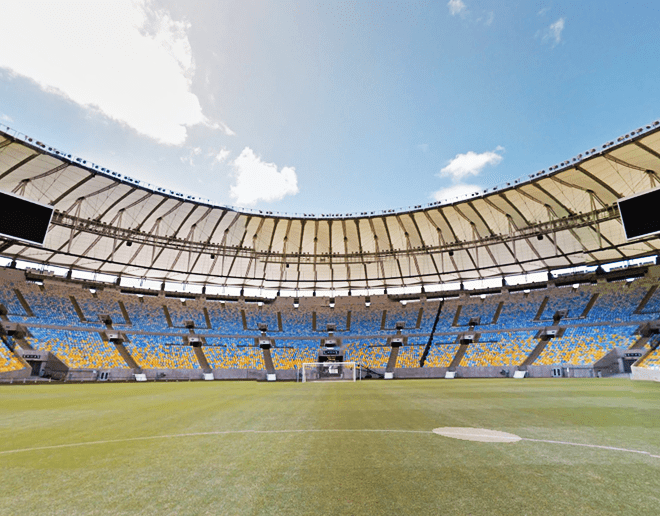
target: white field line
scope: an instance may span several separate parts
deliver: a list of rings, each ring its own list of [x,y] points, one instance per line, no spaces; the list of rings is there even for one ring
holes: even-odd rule
[[[414,433],[427,434],[430,432],[421,430],[355,429],[295,429],[293,430],[244,430],[216,431],[147,436],[128,438],[92,441],[26,448],[0,451],[0,455],[36,451],[57,449],[96,445],[120,443],[149,440],[221,435],[244,434],[276,434],[326,432],[365,432],[388,433]]]
[[[617,451],[640,454],[649,456],[655,458],[660,458],[660,455],[654,455],[649,452],[624,448],[601,445],[588,444],[582,443],[575,443],[562,441],[558,441],[537,439],[525,438],[521,438],[521,440],[533,442],[556,444],[584,447],[601,449],[613,451]]]
[[[434,434],[430,431],[417,430],[385,429],[297,429],[292,430],[240,430],[218,431],[174,434],[103,440],[64,444],[9,450],[0,451],[1,455],[47,450],[70,448],[95,445],[122,443],[149,440],[206,436],[243,434],[279,434],[302,433],[313,433],[320,432],[327,433],[338,432],[342,433],[359,432],[382,433],[393,433]],[[524,441],[584,447],[639,454],[660,459],[660,455],[654,455],[649,452],[624,448],[591,444],[527,438],[519,438]],[[484,433],[484,437],[493,437]]]

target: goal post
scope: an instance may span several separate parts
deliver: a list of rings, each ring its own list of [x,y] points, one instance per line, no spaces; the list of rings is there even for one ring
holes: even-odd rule
[[[354,362],[315,362],[311,363],[302,363],[302,382],[323,381],[351,381],[355,382],[359,376],[358,371],[359,365]]]

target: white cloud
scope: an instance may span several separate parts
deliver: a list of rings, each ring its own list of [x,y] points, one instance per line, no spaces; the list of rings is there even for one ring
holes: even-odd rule
[[[459,183],[449,187],[441,189],[433,193],[432,196],[435,201],[452,200],[456,198],[465,198],[473,193],[478,192],[482,189],[479,185],[475,185]]]
[[[66,97],[83,106],[97,110],[149,137],[166,144],[181,144],[186,140],[187,127],[199,124],[211,125],[204,116],[197,96],[190,91],[195,68],[188,36],[189,22],[173,20],[167,11],[157,8],[151,0],[101,0],[93,2],[69,0],[22,0],[2,3],[3,37],[0,67],[8,69],[13,73],[36,81],[43,89]],[[224,125],[215,124],[230,135],[232,131]]]
[[[562,31],[563,31],[565,23],[565,18],[561,18],[555,22],[555,23],[551,24],[549,29],[551,37],[553,38],[557,45],[561,40]]]
[[[231,196],[239,206],[252,206],[258,201],[273,201],[280,200],[287,195],[296,195],[299,191],[295,167],[283,167],[279,172],[276,164],[263,161],[247,146],[232,163],[236,176],[236,184],[231,186],[230,191]]]
[[[450,177],[455,181],[459,181],[468,176],[476,176],[488,165],[496,165],[501,162],[502,157],[498,152],[505,151],[503,147],[498,146],[494,151],[490,151],[479,154],[472,151],[462,154],[457,154],[440,172],[440,177]]]
[[[0,115],[0,120],[4,121],[2,122],[13,123],[13,119],[7,115],[3,113],[4,114]]]
[[[223,147],[217,154],[215,157],[215,160],[220,163],[224,162],[227,158],[229,156],[230,152],[229,150]]]
[[[447,5],[452,16],[466,12],[466,7],[465,3],[461,0],[449,0]]]
[[[211,124],[206,124],[208,125],[212,128],[221,130],[224,133],[229,136],[234,136],[237,134],[232,130],[223,122],[216,122]]]
[[[499,164],[503,158],[500,153],[506,150],[499,145],[494,151],[489,151],[479,154],[472,151],[462,154],[458,154],[442,169],[438,175],[440,177],[449,177],[453,185],[441,189],[433,193],[432,197],[435,201],[452,200],[458,198],[465,198],[476,192],[482,191],[482,186],[475,184],[468,184],[463,182],[466,177],[479,175],[486,166]]]
[[[187,156],[181,156],[180,159],[183,163],[187,164],[190,166],[194,166],[194,159],[195,157],[200,155],[202,151],[201,147],[197,147],[190,149],[190,150]]]
[[[562,33],[564,29],[565,25],[565,18],[561,18],[553,23],[543,32],[542,39],[544,42],[551,41],[553,47],[560,43],[562,39]]]

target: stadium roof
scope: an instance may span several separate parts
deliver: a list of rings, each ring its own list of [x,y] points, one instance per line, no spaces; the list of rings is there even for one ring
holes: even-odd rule
[[[162,281],[251,288],[310,290],[355,290],[427,285],[521,274],[634,258],[658,253],[660,240],[657,235],[626,242],[616,200],[660,185],[660,122],[656,122],[527,178],[450,203],[440,202],[405,210],[389,210],[351,215],[288,215],[231,208],[148,185],[60,151],[6,128],[0,132],[0,189],[56,207],[44,247],[0,239],[0,255],[36,263],[112,275]]]

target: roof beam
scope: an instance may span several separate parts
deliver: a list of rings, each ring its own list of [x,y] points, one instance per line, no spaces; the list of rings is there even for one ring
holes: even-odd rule
[[[608,153],[602,153],[603,157],[608,160],[628,168],[644,172],[646,171],[646,168],[636,165],[627,162]]]
[[[8,169],[0,175],[0,180],[3,179],[10,174],[19,169],[40,155],[40,153],[35,153],[25,158]]]
[[[373,217],[368,219],[371,228],[374,239],[374,245],[376,253],[376,259],[378,263],[381,273],[382,280],[386,289],[385,273],[384,266],[380,249],[378,242],[378,238],[373,221]]]
[[[608,191],[617,199],[621,198],[623,194],[621,194],[615,190],[610,186],[600,179],[595,176],[590,172],[578,164],[575,168],[595,182]],[[581,188],[574,185],[570,185],[574,188],[577,188],[583,190],[585,188]]]
[[[657,158],[660,159],[660,153],[657,152],[639,141],[634,141],[633,143],[638,147]]]
[[[453,205],[454,210],[464,219],[471,225],[472,229],[474,229],[474,225],[472,221],[464,214],[462,212],[458,207],[457,205]],[[463,249],[472,263],[473,267],[475,267],[475,271],[479,268],[477,263],[469,251],[467,247]]]
[[[412,213],[408,213],[408,214],[416,230],[423,248],[425,251],[429,247],[425,240],[424,240],[423,236],[416,219]],[[430,258],[432,264],[438,277],[438,281],[440,281],[440,272],[438,268],[432,253],[427,254]]]
[[[53,205],[51,206],[56,206],[59,202],[65,198],[70,194],[96,176],[96,174],[92,173],[71,187],[49,204]]]
[[[438,238],[438,248],[442,249],[446,244],[441,228],[437,225],[428,212],[428,210],[424,210],[423,212],[429,222],[436,230],[436,234]],[[438,273],[438,277],[441,281],[441,274],[444,274],[444,254],[442,251],[440,254],[441,265],[439,270],[434,258],[433,259],[434,264]],[[457,271],[456,263],[453,257],[453,253],[449,254],[449,256],[455,271]],[[443,217],[446,223],[446,219],[443,215]],[[433,254],[430,255],[433,257]]]
[[[111,184],[104,187],[91,193],[81,197],[78,199],[83,199],[85,200],[102,193],[117,187],[120,183],[111,183]],[[68,213],[73,207],[78,200],[74,202],[74,204],[69,209],[65,210],[65,213]]]
[[[408,253],[407,253],[409,273],[409,276],[412,275],[410,269],[410,261],[412,257],[412,259],[418,276],[421,276],[421,271],[415,254],[411,253],[412,247],[409,234],[404,225],[401,219],[399,214],[395,216],[400,228],[404,233]]]
[[[381,217],[384,226],[387,238],[388,238],[389,248],[392,252],[393,259],[395,260],[399,273],[401,280],[401,284],[404,285],[404,277],[399,259],[394,253],[394,249],[389,229],[387,222],[387,217]]]
[[[137,190],[134,186],[116,200],[103,212],[93,220],[101,221],[105,215],[109,213],[110,211],[127,197]],[[141,201],[149,197],[149,193],[136,202],[141,202]]]
[[[151,218],[151,216],[167,202],[170,199],[166,197],[162,197],[160,201],[156,205],[146,216],[142,218],[141,222],[136,226],[136,230],[140,230],[147,220]],[[155,195],[155,194],[149,192],[147,199]],[[131,205],[131,207],[136,204],[144,200],[143,198]],[[168,211],[166,215],[168,214],[176,208],[176,206],[172,210]],[[128,210],[127,206],[124,210]]]
[[[240,250],[243,246],[247,233],[250,222],[253,217],[252,215],[246,215],[246,224],[245,222],[243,233],[239,242],[235,249],[235,252],[232,258],[229,268],[227,272],[227,276],[230,276],[239,254]]]
[[[263,262],[263,267],[262,271],[260,288],[264,288],[266,277],[266,272],[269,261],[272,254],[273,243],[278,224],[281,219],[275,217],[273,220],[273,229],[272,227],[267,253]]]
[[[44,178],[49,176],[53,174],[64,170],[70,166],[70,163],[64,162],[58,166],[45,172],[29,178],[24,179],[23,181],[33,182],[36,180]]]
[[[298,290],[300,281],[301,268],[301,264],[304,234],[305,226],[308,219],[301,219],[300,237],[297,254],[296,281],[296,290]],[[316,238],[315,236],[314,255],[316,255]],[[316,223],[315,228],[315,233],[318,226]],[[316,265],[316,257],[314,262]],[[318,223],[318,221],[315,222]]]
[[[535,182],[531,184],[547,196],[560,207],[570,214],[572,214],[576,213],[567,207],[554,196],[551,194],[541,186],[538,182]]]

